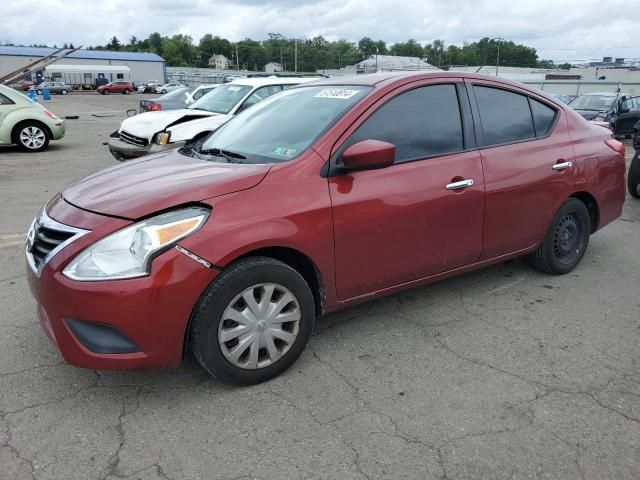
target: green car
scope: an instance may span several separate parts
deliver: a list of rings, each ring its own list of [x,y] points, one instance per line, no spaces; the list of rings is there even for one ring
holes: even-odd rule
[[[63,137],[65,133],[65,126],[64,121],[38,103],[19,92],[4,85],[0,85],[0,145],[8,145],[15,144],[25,151],[38,152],[47,148],[50,140],[57,140]]]

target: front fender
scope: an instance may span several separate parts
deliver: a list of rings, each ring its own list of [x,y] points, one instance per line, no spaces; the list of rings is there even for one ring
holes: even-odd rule
[[[32,120],[41,122],[51,130],[51,125],[49,124],[48,117],[41,113],[40,109],[27,106],[13,110],[3,117],[2,121],[0,124],[0,144],[12,144],[11,133],[16,124],[26,120]]]

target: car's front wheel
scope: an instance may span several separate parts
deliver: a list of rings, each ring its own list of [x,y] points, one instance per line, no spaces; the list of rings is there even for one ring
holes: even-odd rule
[[[166,89],[162,89],[161,92],[162,94],[166,94],[167,92],[167,90]]]
[[[591,231],[591,218],[588,210],[583,202],[575,198],[569,198],[562,206],[556,214],[544,238],[536,251],[530,255],[530,260],[534,267],[546,273],[559,275],[568,273],[574,269],[581,260],[587,248]]]
[[[110,93],[111,92],[107,89],[103,89],[101,93],[104,95],[109,95]]]
[[[68,93],[69,92],[65,89],[64,89],[59,92],[63,95],[67,95]]]
[[[15,127],[13,133],[13,142],[18,145],[22,149],[31,152],[38,152],[47,148],[50,139],[48,130],[44,126],[37,122],[23,122]]]
[[[627,180],[628,190],[630,195],[635,198],[640,199],[640,150],[637,150],[631,162],[627,176]]]
[[[308,284],[298,272],[283,262],[268,257],[252,257],[238,261],[223,271],[202,296],[192,321],[190,335],[191,347],[196,358],[206,371],[215,376],[232,383],[249,385],[265,381],[278,375],[288,368],[302,353],[311,335],[315,319],[314,299]]]
[[[125,89],[123,92],[123,94],[127,95],[130,94],[130,90],[129,89]]]
[[[37,89],[36,92],[38,95],[42,95],[42,91],[41,89]]]

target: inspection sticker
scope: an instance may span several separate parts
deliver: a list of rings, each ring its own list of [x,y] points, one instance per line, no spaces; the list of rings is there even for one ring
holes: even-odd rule
[[[323,98],[344,99],[348,99],[357,94],[360,90],[340,89],[324,89],[313,97]]]
[[[274,155],[285,158],[292,158],[296,153],[296,149],[289,148],[285,147],[277,147],[272,153],[272,155]]]

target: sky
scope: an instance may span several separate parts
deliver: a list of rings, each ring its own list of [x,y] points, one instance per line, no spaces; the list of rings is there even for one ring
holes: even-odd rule
[[[27,8],[22,0],[3,0],[0,43],[60,45],[64,43],[87,46],[106,44],[114,34],[122,43],[134,35],[140,40],[156,30],[163,35],[188,34],[197,42],[204,34],[209,33],[235,41],[247,38],[264,40],[269,32],[280,33],[290,38],[309,38],[320,35],[329,40],[345,39],[356,42],[364,36],[384,40],[389,44],[413,38],[423,44],[438,38],[457,45],[484,37],[504,38],[536,48],[540,59],[550,59],[558,62],[600,59],[604,56],[640,59],[640,17],[627,0],[392,0],[191,0],[106,0],[90,3],[78,0],[40,0]]]

